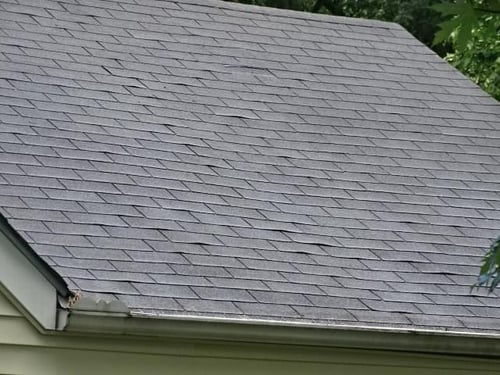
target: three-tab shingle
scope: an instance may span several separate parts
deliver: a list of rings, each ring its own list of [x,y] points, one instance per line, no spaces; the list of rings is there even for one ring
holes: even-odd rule
[[[212,0],[140,0],[140,5],[118,0],[68,3],[56,0],[0,3],[3,22],[0,26],[0,212],[44,260],[63,276],[70,286],[86,294],[120,299],[135,313],[283,320],[355,326],[383,326],[438,330],[500,332],[500,307],[495,296],[470,290],[486,247],[500,228],[500,158],[498,148],[500,105],[396,24],[252,7]]]

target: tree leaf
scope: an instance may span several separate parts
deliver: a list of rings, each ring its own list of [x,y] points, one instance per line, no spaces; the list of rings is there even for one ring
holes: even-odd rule
[[[489,250],[485,256],[476,284],[474,286],[478,287],[483,286],[488,287],[489,294],[497,287],[500,282],[500,274],[499,270],[500,258],[500,237],[498,237],[491,245]]]
[[[472,3],[464,0],[459,0],[455,3],[444,3],[436,4],[433,8],[446,16],[453,16],[453,18],[443,22],[439,25],[441,29],[436,34],[433,43],[435,45],[444,41],[454,34],[455,38],[456,47],[458,51],[462,51],[466,49],[468,44],[472,38],[472,30],[479,24],[478,16]]]
[[[435,35],[433,41],[432,45],[436,45],[445,41],[449,39],[451,35],[460,25],[460,21],[458,18],[454,18],[443,22],[439,25],[440,29]]]
[[[447,16],[452,15],[456,15],[459,13],[457,9],[456,4],[447,2],[443,3],[438,3],[431,6],[431,8],[441,13],[442,15]]]

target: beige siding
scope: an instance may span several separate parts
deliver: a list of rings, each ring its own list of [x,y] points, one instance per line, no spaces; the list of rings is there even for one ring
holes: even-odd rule
[[[410,366],[390,366],[357,365],[337,363],[294,362],[264,361],[244,359],[175,357],[163,355],[130,354],[115,352],[92,352],[77,350],[38,348],[14,348],[0,349],[0,363],[9,365],[6,369],[7,373],[48,375],[67,374],[181,374],[197,375],[273,374],[331,374],[354,375],[379,374],[394,375],[411,375],[424,374],[435,375],[498,374],[498,370],[484,371],[465,370],[458,368],[439,369],[435,368],[418,368]]]
[[[0,320],[4,317],[21,317],[22,315],[0,291]]]
[[[371,374],[406,375],[426,374],[431,375],[470,375],[499,373],[500,362],[484,360],[398,353],[318,348],[277,345],[265,345],[222,343],[164,341],[156,339],[148,339],[79,337],[62,334],[40,334],[10,303],[6,298],[0,295],[0,374],[17,375],[23,374],[36,375],[138,374],[241,375],[260,374],[286,375],[323,374],[361,375]]]

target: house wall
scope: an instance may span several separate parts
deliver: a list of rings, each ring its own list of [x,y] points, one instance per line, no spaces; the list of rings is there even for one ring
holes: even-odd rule
[[[23,315],[21,314],[17,308],[15,308],[11,302],[7,300],[7,299],[0,291],[0,321],[3,319],[15,319],[13,318],[23,319]]]
[[[440,356],[313,347],[301,347],[293,345],[263,345],[235,343],[185,342],[151,339],[71,336],[67,334],[41,334],[0,292],[0,374],[65,375],[82,374],[159,374],[248,375],[260,374],[286,375],[323,374],[361,375],[371,374],[398,375],[434,374],[438,375],[492,374],[500,372],[500,361]]]

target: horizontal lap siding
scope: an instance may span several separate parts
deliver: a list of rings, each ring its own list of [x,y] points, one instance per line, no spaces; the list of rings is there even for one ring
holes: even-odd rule
[[[26,346],[22,347],[0,345],[0,374],[31,374],[35,375],[84,374],[177,374],[203,375],[258,374],[330,374],[363,375],[367,374],[408,375],[426,374],[433,375],[456,375],[491,374],[498,373],[493,367],[490,371],[484,370],[460,369],[458,364],[456,368],[441,369],[433,368],[430,362],[425,369],[411,366],[380,366],[333,363],[283,361],[266,361],[247,359],[242,359],[199,357],[177,357],[162,355],[152,355],[94,351],[43,348]]]
[[[17,365],[19,361],[17,356],[10,355],[12,352],[16,350],[16,346],[11,344],[13,341],[12,336],[13,334],[17,335],[19,340],[20,331],[13,327],[24,326],[29,326],[28,322],[13,304],[4,296],[0,289],[0,375],[15,375],[20,374]],[[32,329],[28,328],[28,332],[31,333]],[[24,337],[21,341],[25,341]]]
[[[4,317],[20,317],[22,316],[18,310],[2,295],[1,291],[0,290],[0,320]]]

